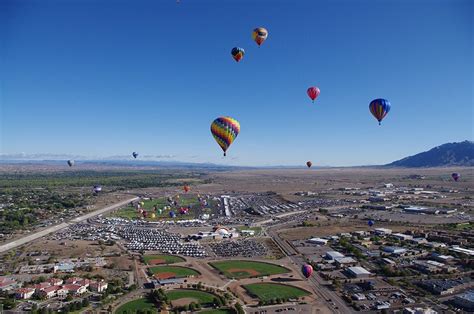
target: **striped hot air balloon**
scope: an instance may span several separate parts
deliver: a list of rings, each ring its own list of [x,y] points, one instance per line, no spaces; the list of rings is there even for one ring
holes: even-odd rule
[[[374,117],[378,120],[379,124],[380,125],[385,116],[388,114],[391,108],[391,105],[389,101],[385,99],[376,99],[370,102],[369,107],[370,111]]]
[[[451,177],[452,175],[453,180],[457,182],[459,179],[461,177],[459,173],[452,173]]]
[[[238,47],[234,47],[231,51],[231,54],[235,61],[238,62],[242,59],[245,54],[245,50],[242,48]]]
[[[238,121],[230,117],[220,117],[215,119],[211,125],[211,132],[214,138],[219,145],[222,149],[224,153],[224,156],[226,156],[226,152],[239,133],[240,131],[240,125]]]
[[[314,86],[307,88],[307,93],[310,98],[314,104],[314,100],[319,96],[320,92],[319,88]]]

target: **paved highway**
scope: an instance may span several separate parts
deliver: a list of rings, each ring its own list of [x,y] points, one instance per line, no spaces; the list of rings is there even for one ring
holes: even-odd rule
[[[312,283],[315,293],[320,297],[327,303],[329,308],[335,313],[352,313],[354,310],[347,306],[343,300],[333,291],[326,287],[321,279],[318,276],[314,275],[307,279]],[[291,221],[283,224],[273,226],[267,229],[267,233],[280,247],[283,251],[291,260],[297,267],[301,267],[305,264],[305,260],[303,256],[298,252],[286,241],[279,236],[273,229],[280,230],[286,225],[292,225]],[[330,299],[332,301],[326,301]]]
[[[129,199],[103,208],[73,219],[68,222],[64,222],[31,234],[13,241],[7,243],[0,246],[0,253],[10,250],[50,234],[56,232],[69,226],[69,225],[78,223],[99,215],[116,209],[138,199],[138,196],[133,198]]]

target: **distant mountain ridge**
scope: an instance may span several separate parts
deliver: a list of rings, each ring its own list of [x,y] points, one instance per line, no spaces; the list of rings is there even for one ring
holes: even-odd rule
[[[427,151],[411,156],[398,160],[384,166],[393,167],[432,167],[455,166],[474,166],[474,142],[465,140],[467,141],[455,143],[447,143],[433,148]]]

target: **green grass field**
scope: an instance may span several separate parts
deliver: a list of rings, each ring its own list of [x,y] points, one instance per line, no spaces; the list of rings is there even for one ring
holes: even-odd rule
[[[166,293],[170,300],[172,301],[181,299],[185,298],[189,298],[196,299],[202,305],[209,305],[213,303],[213,300],[216,296],[212,294],[207,292],[197,290],[185,289],[178,289],[176,290],[172,290]]]
[[[150,302],[147,299],[144,298],[131,301],[123,305],[117,309],[114,313],[119,314],[128,314],[137,313],[138,310],[150,310],[154,313],[157,313],[157,310],[154,304]]]
[[[179,215],[179,208],[188,206],[195,207],[199,207],[200,205],[197,195],[193,194],[184,194],[180,193],[179,204],[177,207],[172,207],[171,210],[162,210],[161,214],[158,213],[158,211],[154,212],[153,211],[154,206],[156,205],[158,209],[163,209],[164,207],[169,205],[167,198],[158,198],[151,200],[144,200],[144,205],[142,208],[147,211],[147,221],[154,221],[174,219],[187,219],[194,218],[193,209],[186,215]],[[141,219],[144,217],[139,213],[138,213],[136,208],[128,206],[115,211],[112,215],[118,217],[134,220],[132,219]],[[170,211],[174,211],[176,214],[176,218],[171,218],[169,215]],[[155,218],[152,218],[152,213],[155,213]]]
[[[161,260],[165,261],[161,264],[172,264],[182,262],[186,261],[185,260],[185,259],[181,257],[172,255],[144,255],[143,257],[144,261],[146,264],[150,264],[151,261],[156,260]]]
[[[176,266],[156,266],[154,267],[150,267],[149,270],[153,275],[157,275],[158,277],[163,276],[162,278],[181,278],[191,276],[196,276],[201,274],[197,271],[191,268]],[[173,276],[170,274],[174,274],[174,276]]]
[[[240,260],[230,260],[226,261],[213,262],[209,264],[224,274],[228,278],[234,278],[239,279],[264,276],[287,273],[291,271],[284,267],[269,263],[248,261]]]
[[[292,286],[280,284],[272,283],[256,283],[243,286],[251,296],[257,297],[260,301],[267,301],[276,298],[282,298],[286,299],[291,298],[297,298],[305,296],[310,294],[310,293],[302,289]]]

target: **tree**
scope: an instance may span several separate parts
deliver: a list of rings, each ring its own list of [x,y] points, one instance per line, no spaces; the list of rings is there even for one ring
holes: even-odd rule
[[[241,304],[237,302],[235,305],[235,309],[237,312],[237,314],[245,314],[245,310],[244,312],[242,305]]]

